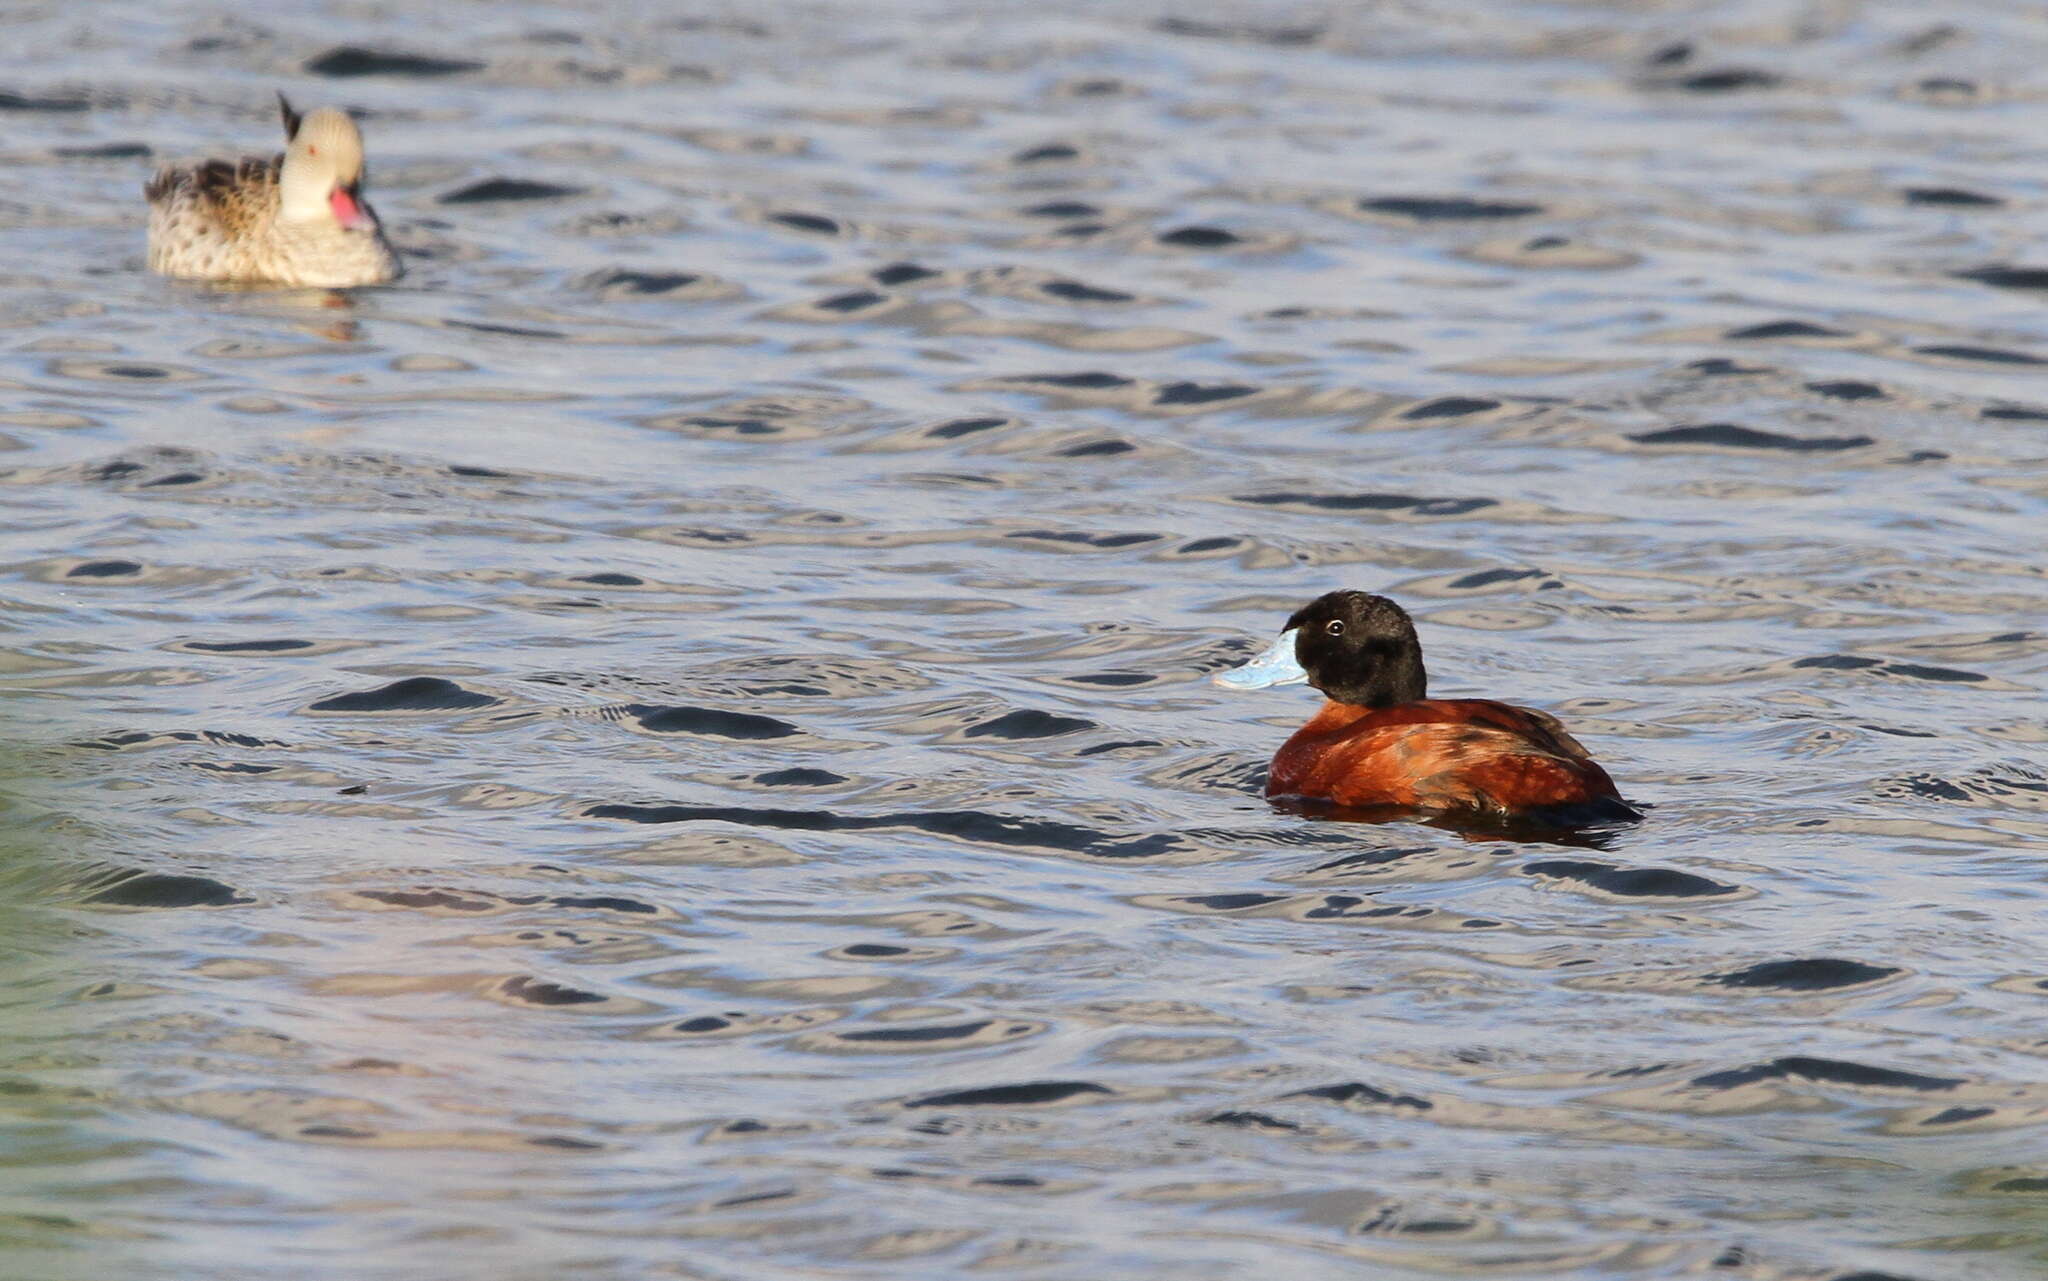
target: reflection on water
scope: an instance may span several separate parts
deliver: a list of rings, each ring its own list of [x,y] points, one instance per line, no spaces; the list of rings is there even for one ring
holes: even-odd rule
[[[12,969],[0,1032],[0,1273],[41,1278],[1241,1276],[2025,1278],[2044,1266],[2048,1065],[2038,880],[2048,834],[2042,573],[2047,273],[2031,243],[2042,31],[2014,6],[1565,6],[936,8],[636,14],[565,4],[382,16],[335,5],[254,18],[200,5],[23,11],[0,104],[13,183],[0,208],[0,483],[8,799],[0,898]],[[1580,836],[1320,820],[1264,801],[1263,769],[1311,698],[1227,699],[1206,685],[1303,601],[1339,585],[1386,591],[1416,611],[1439,692],[1527,701],[1562,716],[1648,818]],[[379,207],[413,268],[403,286],[353,296],[192,289],[143,274],[139,182],[154,162],[268,136],[273,88],[364,111]]]

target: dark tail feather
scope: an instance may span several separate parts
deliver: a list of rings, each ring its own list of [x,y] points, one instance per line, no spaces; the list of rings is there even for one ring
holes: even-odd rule
[[[288,145],[296,135],[301,123],[302,117],[292,106],[282,92],[278,90],[277,95],[281,119]]]
[[[1608,850],[1623,826],[1644,820],[1643,812],[1616,797],[1593,797],[1583,801],[1500,815],[1468,817],[1451,813],[1428,821],[1464,833],[1495,837],[1502,839]]]
[[[1547,807],[1528,816],[1531,820],[1557,826],[1575,828],[1641,822],[1645,817],[1643,812],[1617,797],[1601,796],[1573,804]]]

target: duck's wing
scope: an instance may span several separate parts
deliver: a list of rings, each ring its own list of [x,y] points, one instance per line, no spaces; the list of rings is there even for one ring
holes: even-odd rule
[[[273,157],[244,157],[238,160],[212,160],[188,167],[166,167],[159,170],[145,186],[145,196],[152,206],[191,204],[209,213],[230,235],[256,227],[276,209],[278,180],[283,158],[281,154]]]
[[[1514,814],[1584,806],[1620,798],[1609,775],[1565,734],[1563,741],[1578,749],[1576,755],[1555,751],[1526,733],[1475,729],[1441,744],[1438,771],[1414,784],[1418,798],[1431,807],[1489,810]]]
[[[1591,753],[1567,731],[1555,716],[1541,710],[1512,705],[1495,703],[1494,705],[1513,715],[1522,725],[1530,738],[1546,750],[1567,758],[1591,762]]]
[[[1374,712],[1358,723],[1359,732],[1402,725],[1435,724],[1469,725],[1493,729],[1524,738],[1533,747],[1571,760],[1590,761],[1591,755],[1550,713],[1494,700],[1474,699],[1426,699]]]
[[[1273,791],[1313,796],[1354,807],[1391,806],[1430,810],[1472,810],[1511,813],[1587,804],[1619,795],[1603,769],[1587,757],[1556,750],[1522,726],[1502,727],[1472,719],[1461,722],[1444,720],[1404,723],[1373,729],[1327,749],[1296,777],[1276,770]]]

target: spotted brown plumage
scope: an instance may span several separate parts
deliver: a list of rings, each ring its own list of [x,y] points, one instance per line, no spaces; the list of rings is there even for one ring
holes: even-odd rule
[[[361,136],[352,120],[340,111],[323,108],[301,116],[279,95],[288,149],[278,156],[206,161],[187,167],[164,167],[143,188],[149,204],[149,266],[154,271],[186,279],[339,288],[387,282],[403,270],[372,209],[361,198],[364,170]]]
[[[1267,795],[1323,801],[1347,808],[1455,812],[1498,818],[1635,818],[1609,776],[1555,718],[1543,712],[1490,700],[1428,699],[1427,678],[1412,621],[1392,600],[1359,592],[1334,592],[1297,611],[1272,649],[1242,669],[1219,676],[1219,683],[1244,688],[1306,680],[1329,698],[1320,711],[1277,751],[1269,773]]]

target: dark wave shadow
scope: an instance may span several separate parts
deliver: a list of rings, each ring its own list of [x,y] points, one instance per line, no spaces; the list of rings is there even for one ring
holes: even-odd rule
[[[1446,831],[1468,842],[1504,842],[1611,851],[1620,837],[1644,817],[1635,809],[1619,802],[1593,806],[1566,807],[1513,819],[1467,814],[1432,813],[1396,806],[1349,807],[1302,797],[1268,797],[1267,801],[1276,811],[1317,822],[1374,825],[1413,823]]]

